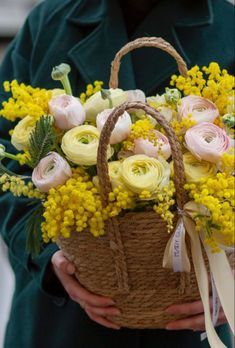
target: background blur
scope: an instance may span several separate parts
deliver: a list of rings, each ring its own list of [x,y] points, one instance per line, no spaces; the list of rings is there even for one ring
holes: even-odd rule
[[[0,64],[4,54],[5,49],[7,45],[12,39],[16,34],[23,23],[26,17],[34,5],[35,6],[40,0],[0,0]],[[11,300],[14,289],[14,279],[13,274],[9,265],[7,255],[7,249],[0,236],[0,348],[4,347],[3,346],[3,341],[5,329],[10,308]]]

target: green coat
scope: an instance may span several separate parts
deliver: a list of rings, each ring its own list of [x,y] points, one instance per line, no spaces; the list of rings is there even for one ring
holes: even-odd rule
[[[143,21],[132,36],[128,38],[121,10],[117,0],[48,0],[36,7],[26,21],[25,25],[10,46],[0,69],[0,85],[5,80],[17,79],[33,85],[49,88],[60,87],[49,77],[52,67],[62,62],[68,62],[72,67],[72,90],[77,93],[83,90],[86,84],[95,80],[103,80],[107,87],[110,63],[118,49],[131,39],[142,36],[161,36],[170,41],[187,62],[189,66],[196,64],[203,65],[213,60],[218,61],[222,66],[231,70],[233,62],[234,33],[233,28],[233,6],[224,0],[193,1],[189,7],[189,1],[177,0],[162,0]],[[27,200],[13,199],[8,193],[0,196],[0,232],[9,247],[9,258],[16,277],[16,286],[4,348],[136,348],[207,347],[206,343],[201,344],[199,334],[188,331],[177,332],[162,330],[134,330],[122,329],[118,331],[106,329],[91,321],[80,307],[68,298],[55,279],[48,279],[46,271],[52,255],[57,248],[54,244],[47,245],[38,258],[34,261],[25,251],[25,234],[24,225],[31,208],[26,205]],[[176,72],[176,65],[173,59],[155,49],[146,48],[135,52],[123,59],[120,75],[120,86],[125,89],[140,87],[148,94],[161,88],[166,82],[171,74]],[[7,146],[8,150],[12,150],[7,132],[13,126],[1,118],[0,123],[0,140]],[[219,328],[228,347],[230,346],[226,328]],[[0,103],[6,98],[1,86]],[[11,161],[8,168],[19,170]]]

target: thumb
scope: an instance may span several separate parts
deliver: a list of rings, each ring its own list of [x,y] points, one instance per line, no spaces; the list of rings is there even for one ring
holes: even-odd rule
[[[75,273],[75,267],[73,263],[71,262],[66,258],[61,250],[60,250],[56,252],[55,253],[52,257],[52,259],[51,261],[54,267],[55,267],[61,271],[67,274],[71,275]]]

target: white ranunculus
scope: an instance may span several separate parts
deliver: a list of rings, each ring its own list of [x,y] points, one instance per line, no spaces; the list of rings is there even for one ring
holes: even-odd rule
[[[52,116],[54,117],[56,126],[61,129],[67,130],[72,128],[83,124],[85,120],[85,111],[83,107],[78,98],[72,96],[66,95],[59,95],[52,98],[49,102],[49,109]]]
[[[181,99],[178,105],[178,110],[179,118],[181,119],[189,116],[198,123],[205,122],[209,122],[213,123],[215,119],[219,116],[219,111],[215,104],[209,100],[205,98],[198,96],[193,95],[189,95]]]
[[[131,131],[131,128],[132,124],[130,115],[125,111],[119,118],[111,135],[110,142],[110,144],[116,144],[121,142],[126,139],[129,135]],[[113,109],[106,109],[97,115],[96,121],[97,129],[101,132],[103,128],[105,123],[109,117]]]
[[[197,125],[187,130],[185,137],[185,141],[187,149],[199,160],[205,160],[209,162],[216,163],[220,161],[222,155],[229,150],[230,146],[230,139],[224,130],[212,123],[206,122]]]
[[[34,169],[32,175],[32,180],[35,186],[42,192],[48,192],[51,188],[55,188],[59,186],[64,184],[68,179],[72,177],[72,172],[70,167],[66,160],[61,157],[58,153],[54,152],[50,152],[47,156],[40,160],[38,164]]]

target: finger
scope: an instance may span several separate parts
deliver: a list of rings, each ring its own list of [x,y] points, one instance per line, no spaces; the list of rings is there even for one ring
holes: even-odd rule
[[[202,302],[200,300],[191,303],[177,304],[171,306],[166,309],[165,311],[170,314],[177,314],[194,315],[199,314],[204,312],[204,310]]]
[[[115,302],[111,299],[107,297],[96,295],[92,293],[86,289],[77,281],[76,282],[76,289],[74,289],[73,297],[76,299],[78,299],[84,302],[89,306],[94,307],[106,307],[115,305]]]
[[[63,271],[65,273],[70,274],[74,274],[75,270],[75,267],[72,262],[71,262],[67,259],[65,257],[62,251],[57,251],[52,257],[51,261],[54,267],[55,267],[59,270]]]
[[[88,311],[93,314],[96,315],[104,317],[113,316],[120,316],[121,314],[120,310],[114,307],[92,307],[88,305],[85,305],[85,310]]]
[[[119,328],[121,327],[107,319],[100,316],[94,314],[89,311],[86,311],[86,312],[90,318],[92,320],[101,325],[105,327],[110,328],[117,330],[121,329]]]
[[[200,330],[200,331],[205,329],[205,320],[204,315],[199,315],[195,316],[187,318],[174,321],[171,322],[166,325],[166,329],[169,330],[183,330],[187,329],[196,330]]]

